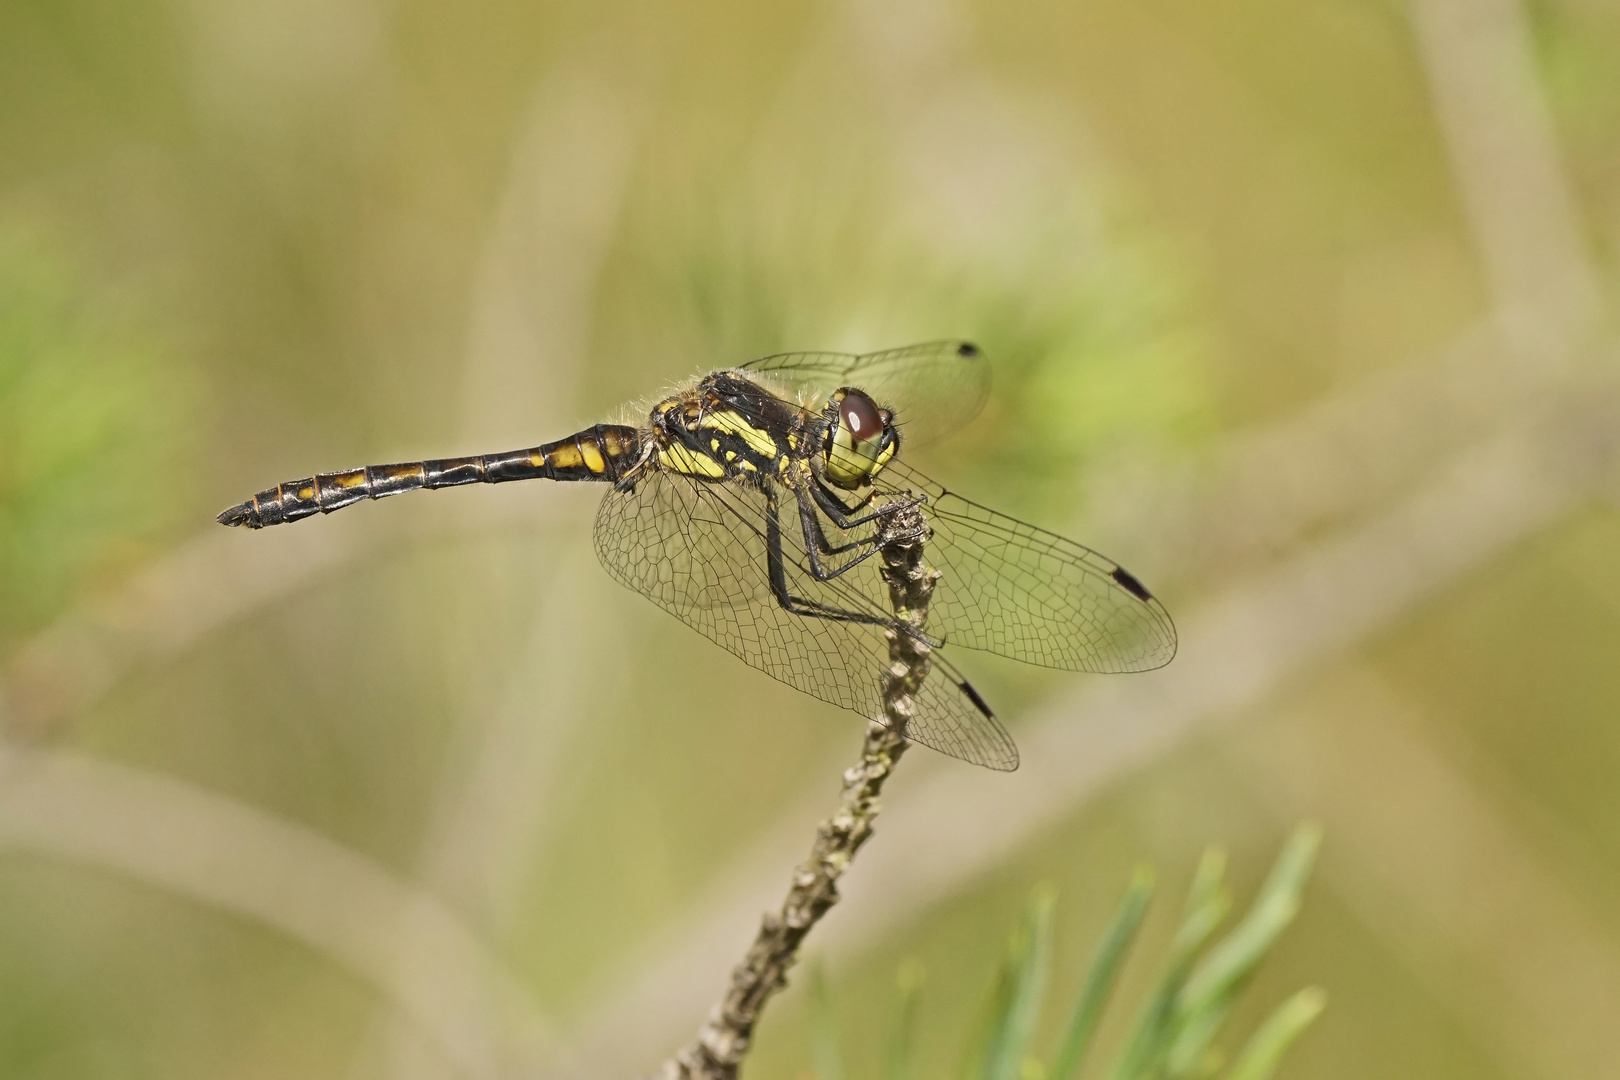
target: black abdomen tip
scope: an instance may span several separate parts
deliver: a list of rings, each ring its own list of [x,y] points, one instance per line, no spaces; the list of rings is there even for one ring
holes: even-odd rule
[[[241,503],[226,509],[217,515],[216,520],[223,525],[234,527],[246,524],[250,527],[257,528],[259,524],[254,511],[254,504],[250,501]]]

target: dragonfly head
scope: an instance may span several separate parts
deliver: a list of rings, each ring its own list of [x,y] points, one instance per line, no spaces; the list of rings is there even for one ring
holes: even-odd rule
[[[827,420],[822,450],[822,471],[827,481],[847,491],[868,485],[893,457],[899,447],[899,434],[890,411],[880,407],[865,392],[846,386],[832,394],[824,414]]]

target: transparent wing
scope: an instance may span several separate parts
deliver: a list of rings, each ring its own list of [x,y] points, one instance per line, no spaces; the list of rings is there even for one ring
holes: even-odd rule
[[[879,580],[872,560],[833,582],[818,582],[809,572],[796,510],[789,502],[780,515],[788,589],[796,597],[875,619],[879,624],[834,620],[790,612],[777,603],[768,583],[765,496],[741,485],[705,483],[676,473],[650,472],[632,490],[608,492],[598,512],[594,546],[608,573],[757,669],[812,696],[881,721],[881,675],[889,660],[884,629],[891,616],[870,585]],[[968,762],[1006,771],[1017,767],[1017,748],[996,719],[979,709],[962,689],[964,681],[947,659],[935,651],[933,672],[924,680],[907,734],[913,740]]]
[[[898,459],[879,475],[877,502],[911,493],[928,496],[924,510],[932,531],[925,557],[944,574],[931,600],[928,633],[936,639],[1041,666],[1098,673],[1136,672],[1158,668],[1173,660],[1178,643],[1174,624],[1164,607],[1135,576],[1110,559],[1075,542],[997,512],[955,494]],[[867,597],[886,596],[874,563],[841,579]],[[795,549],[803,562],[796,513],[783,512],[784,529],[792,518]],[[757,585],[748,597],[759,600],[762,588]],[[835,544],[856,538],[838,535]],[[914,349],[937,349],[952,342]],[[823,517],[830,534],[837,530]]]
[[[908,492],[928,495],[924,509],[933,533],[926,548],[929,563],[943,572],[930,605],[929,632],[951,644],[995,653],[1039,666],[1100,673],[1144,671],[1168,664],[1178,648],[1174,624],[1161,603],[1130,573],[1111,560],[1075,542],[1001,514],[956,495],[905,464],[894,462],[879,476],[890,495]]]
[[[861,355],[824,352],[787,353],[768,356],[743,365],[742,370],[776,381],[810,399],[824,399],[840,387],[851,386],[861,389],[894,412],[904,444],[922,445],[954,433],[979,413],[989,393],[991,367],[976,346],[966,341],[947,340]]]

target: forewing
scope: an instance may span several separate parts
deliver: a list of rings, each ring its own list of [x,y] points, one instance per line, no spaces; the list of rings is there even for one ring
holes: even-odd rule
[[[857,387],[894,412],[904,444],[922,445],[954,433],[979,413],[989,393],[990,366],[978,348],[966,341],[946,340],[861,355],[825,352],[784,353],[761,358],[743,366],[742,370],[774,379],[811,401],[824,399],[834,391],[845,386]]]
[[[611,575],[757,669],[802,691],[872,719],[882,720],[881,675],[888,663],[888,609],[872,597],[870,583],[878,578],[872,560],[833,582],[818,582],[809,572],[796,510],[790,505],[781,512],[785,576],[792,595],[883,623],[836,620],[790,612],[777,603],[767,584],[766,500],[759,491],[734,484],[707,483],[674,473],[650,472],[630,491],[609,491],[595,522],[595,543],[600,560]],[[1004,770],[1017,767],[1015,744],[995,718],[980,710],[962,689],[962,678],[936,653],[935,670],[923,682],[907,734],[913,740],[971,763]]]
[[[988,651],[1039,666],[1100,673],[1146,671],[1168,664],[1177,650],[1176,630],[1166,610],[1133,575],[1109,559],[1077,543],[999,513],[951,493],[908,466],[895,462],[882,475],[890,489],[928,495],[925,512],[933,532],[927,548],[929,562],[943,573],[930,607],[929,630],[947,643]]]

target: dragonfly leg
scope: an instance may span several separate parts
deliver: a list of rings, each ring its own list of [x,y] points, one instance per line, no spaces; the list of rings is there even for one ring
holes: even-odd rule
[[[911,538],[904,532],[880,528],[871,535],[835,547],[827,538],[816,510],[818,506],[844,530],[877,520],[890,518],[899,511],[917,506],[924,500],[920,497],[895,500],[862,517],[850,517],[813,482],[801,479],[792,485],[799,505],[807,559],[813,576],[820,581],[833,580],[874,555],[884,543]],[[837,555],[862,548],[866,549],[840,566],[828,570],[821,557]]]
[[[877,553],[882,542],[891,539],[878,532],[843,545],[833,546],[827,539],[816,511],[816,504],[805,489],[801,487],[795,490],[804,538],[804,548],[812,575],[819,581],[830,581],[842,575]],[[862,548],[866,549],[843,564],[829,569],[823,562],[823,556],[834,556]]]
[[[841,529],[850,529],[870,522],[887,518],[900,511],[923,505],[927,500],[927,496],[908,496],[887,501],[870,513],[859,517],[852,516],[836,499],[826,492],[819,480],[812,479],[808,486],[810,494],[833,522]]]
[[[917,636],[913,629],[893,619],[837,607],[793,595],[788,585],[776,494],[767,485],[764,489],[766,498],[766,545],[769,581],[773,596],[786,611],[803,616],[893,628]],[[807,543],[807,553],[814,564],[817,556],[808,552],[812,545]]]

